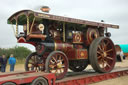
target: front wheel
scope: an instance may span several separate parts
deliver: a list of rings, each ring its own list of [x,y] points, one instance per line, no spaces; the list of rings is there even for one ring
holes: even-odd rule
[[[111,39],[106,37],[100,37],[96,39],[91,43],[89,50],[89,60],[91,64],[91,65],[95,71],[100,72],[110,72],[114,67],[116,60],[116,53],[114,45]]]
[[[57,79],[62,79],[66,74],[68,70],[68,61],[67,57],[63,52],[59,51],[52,51],[54,52],[50,53],[46,60],[45,66],[46,70],[46,72],[53,73],[55,73]]]
[[[44,62],[43,58],[38,56],[36,52],[34,52],[30,54],[26,59],[25,66],[25,70],[28,71],[43,71],[44,69]]]

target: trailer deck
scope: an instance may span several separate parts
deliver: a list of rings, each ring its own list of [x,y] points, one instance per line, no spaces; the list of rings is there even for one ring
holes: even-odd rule
[[[87,85],[92,83],[99,82],[101,81],[115,78],[128,75],[128,67],[116,67],[112,72],[108,73],[96,73],[94,70],[90,69],[87,70],[82,72],[68,72],[68,73],[65,78],[64,78],[60,80],[56,80],[55,75],[51,73],[37,72],[32,71],[26,72],[16,72],[6,73],[0,74],[0,85],[2,85],[4,83],[8,82],[12,82],[16,84],[16,85],[25,84],[31,83],[32,81],[39,77],[41,77],[45,78],[48,82],[49,85],[74,85],[72,84],[77,85]]]
[[[66,76],[67,77],[61,80],[56,81],[56,85],[87,85],[93,83],[99,82],[105,80],[111,79],[123,76],[128,75],[128,67],[120,67],[122,68],[119,67],[115,68],[112,72],[108,73],[101,73],[103,74],[99,73],[93,72],[95,71],[91,69],[89,70],[77,73],[68,73],[68,75]]]
[[[5,83],[8,82],[12,82],[16,84],[16,85],[25,84],[31,83],[33,80],[39,77],[43,77],[44,78],[48,81],[49,85],[54,85],[55,84],[55,75],[54,74],[41,72],[27,71],[29,72],[16,72],[4,74],[0,74],[0,85]],[[54,84],[52,84],[53,82]],[[51,82],[52,80],[52,83]]]

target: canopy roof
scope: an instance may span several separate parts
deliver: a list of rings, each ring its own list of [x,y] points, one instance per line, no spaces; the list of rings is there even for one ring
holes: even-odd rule
[[[82,20],[78,19],[65,17],[61,16],[59,16],[48,14],[43,13],[35,12],[31,10],[23,10],[18,12],[17,12],[12,15],[8,20],[8,24],[16,24],[16,20],[17,20],[19,25],[24,25],[27,21],[27,15],[29,17],[30,21],[34,18],[32,17],[36,17],[42,19],[54,20],[59,21],[73,23],[79,24],[83,24],[93,26],[104,27],[105,28],[109,27],[110,28],[114,28],[118,29],[120,27],[117,25],[107,24],[99,22],[95,22],[86,20]]]

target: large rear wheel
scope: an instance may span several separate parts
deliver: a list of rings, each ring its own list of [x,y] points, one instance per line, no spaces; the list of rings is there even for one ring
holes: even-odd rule
[[[50,53],[46,60],[45,66],[46,70],[46,72],[53,73],[55,73],[57,79],[62,79],[66,74],[68,70],[68,61],[67,57],[63,52],[59,51],[52,51],[54,52]]]
[[[106,37],[100,37],[96,39],[95,39],[90,46],[89,51],[89,60],[94,70],[98,72],[110,72],[114,67],[116,60],[116,53],[114,45],[111,39]]]

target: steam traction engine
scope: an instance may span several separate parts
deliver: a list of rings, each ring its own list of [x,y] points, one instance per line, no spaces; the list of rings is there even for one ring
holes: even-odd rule
[[[32,70],[39,71],[45,71],[51,73],[55,73],[55,74],[58,80],[64,77],[67,72],[68,68],[75,72],[79,72],[84,70],[88,65],[88,64],[92,64],[91,65],[95,71],[100,72],[109,72],[114,68],[115,62],[116,54],[113,42],[112,41],[109,37],[110,37],[110,33],[106,31],[108,27],[111,28],[119,28],[119,26],[118,25],[104,24],[102,21],[101,23],[71,18],[52,15],[48,14],[40,13],[29,10],[23,10],[18,12],[11,16],[8,20],[8,24],[16,25],[15,26],[15,35],[18,41],[18,43],[27,43],[31,44],[36,47],[36,52],[33,53],[29,55],[26,59],[25,66],[25,70],[28,71]]]

